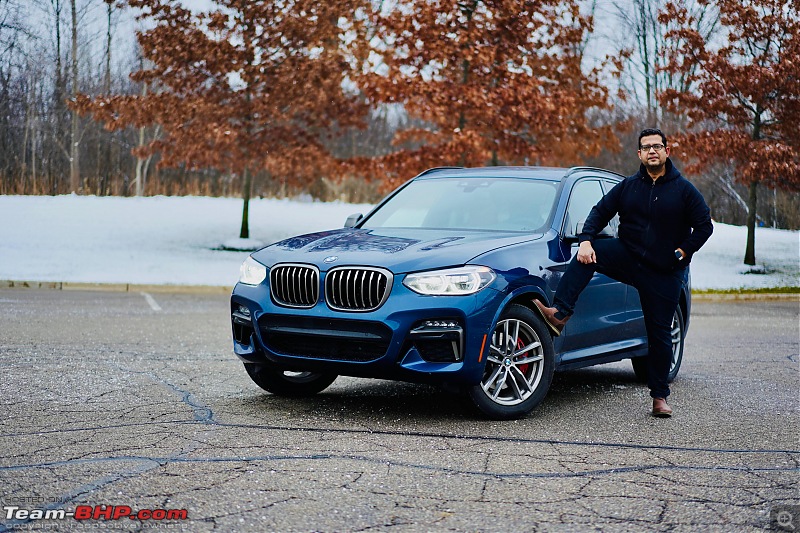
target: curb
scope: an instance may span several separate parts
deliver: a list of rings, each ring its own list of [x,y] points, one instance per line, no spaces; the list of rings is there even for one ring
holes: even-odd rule
[[[111,283],[61,282],[10,280],[0,280],[0,289],[41,289],[75,291],[137,292],[160,293],[189,293],[212,294],[230,294],[234,286],[200,285],[137,284]],[[800,293],[778,293],[745,292],[741,293],[692,293],[692,301],[715,302],[744,301],[800,301]]]
[[[0,289],[33,289],[77,291],[133,292],[164,293],[190,293],[213,294],[230,294],[234,286],[196,285],[137,284],[113,283],[60,282],[13,280],[0,280]]]
[[[752,293],[692,293],[692,301],[715,302],[750,301],[796,301],[800,302],[800,293]]]

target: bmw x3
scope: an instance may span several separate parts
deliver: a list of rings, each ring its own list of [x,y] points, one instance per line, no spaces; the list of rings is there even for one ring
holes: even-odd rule
[[[559,279],[577,249],[577,236],[592,206],[623,177],[613,172],[591,168],[491,167],[483,168],[438,168],[425,171],[396,189],[368,213],[349,216],[343,228],[292,237],[253,252],[243,264],[230,300],[234,351],[257,386],[279,396],[309,396],[324,390],[340,375],[434,384],[465,395],[486,416],[497,420],[526,416],[546,397],[554,372],[629,359],[638,378],[646,381],[647,338],[637,290],[597,273],[578,301],[574,315],[560,336],[554,338],[532,303],[537,299],[549,306]],[[673,355],[670,382],[680,369],[691,304],[688,274],[673,321]],[[619,221],[614,218],[599,238],[615,238]]]

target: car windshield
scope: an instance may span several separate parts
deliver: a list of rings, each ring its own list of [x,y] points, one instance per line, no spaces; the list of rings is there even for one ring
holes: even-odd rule
[[[557,183],[541,180],[521,178],[486,178],[482,177],[454,178],[422,178],[412,181],[365,221],[363,227],[376,228],[409,227],[413,228],[486,230],[531,232],[542,229],[547,220],[556,196]]]

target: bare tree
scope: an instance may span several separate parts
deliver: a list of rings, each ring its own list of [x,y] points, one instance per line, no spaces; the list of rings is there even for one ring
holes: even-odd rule
[[[674,38],[666,39],[664,35],[680,26],[681,22],[676,20],[667,22],[658,21],[664,6],[663,0],[613,0],[614,10],[620,29],[616,34],[620,36],[616,44],[623,52],[625,68],[624,81],[627,85],[628,91],[638,106],[645,109],[650,120],[662,119],[662,110],[658,99],[660,94],[667,89],[673,89],[684,92],[691,89],[688,85],[694,72],[679,73],[665,72],[666,56],[683,45],[683,40]],[[707,41],[713,41],[718,32],[720,19],[718,10],[697,0],[687,0],[684,2],[691,17],[693,28]]]
[[[148,127],[143,125],[138,128],[138,138],[135,174],[135,192],[136,196],[141,196],[144,194],[149,167],[154,156],[153,152],[142,156],[142,153],[148,145],[160,138],[161,126],[157,123],[153,128],[152,138],[148,139],[147,133]],[[143,98],[147,96],[148,85],[145,81],[142,85],[141,97]]]
[[[80,126],[78,113],[73,111],[71,115],[70,158],[70,186],[73,192],[77,192],[81,189],[80,176],[79,152],[80,142]],[[74,101],[77,97],[79,89],[78,64],[78,27],[77,0],[70,0],[71,14],[71,77],[72,87],[71,96]]]

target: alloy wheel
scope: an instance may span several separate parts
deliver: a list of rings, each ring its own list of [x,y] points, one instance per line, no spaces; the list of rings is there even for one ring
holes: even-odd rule
[[[481,387],[488,398],[495,403],[508,406],[517,405],[531,397],[541,381],[544,371],[544,351],[540,338],[531,326],[522,320],[512,318],[500,321],[493,332]]]
[[[683,338],[683,332],[681,324],[681,318],[678,311],[674,313],[671,327],[672,349],[672,359],[670,367],[670,372],[672,372],[675,367],[679,362],[679,358],[681,357],[681,345]]]

